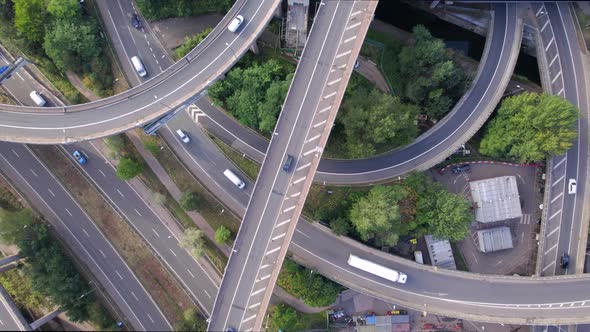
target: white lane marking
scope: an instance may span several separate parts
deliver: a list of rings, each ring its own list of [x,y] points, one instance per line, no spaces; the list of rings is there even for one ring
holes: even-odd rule
[[[555,61],[558,57],[558,55],[557,53],[551,61],[549,65],[550,68],[551,66]]]
[[[298,192],[289,196],[292,198],[294,198],[300,196],[301,192]]]
[[[549,217],[549,221],[550,220],[552,219],[560,213],[561,213],[561,210],[558,210],[558,211],[554,213],[554,214]]]
[[[150,317],[149,313],[146,312],[146,314],[152,323],[155,323],[151,316]]]
[[[177,255],[176,252],[175,254],[173,250],[169,248],[170,252],[176,257],[177,257]]]
[[[271,274],[270,273],[266,275],[259,279],[261,280],[258,281],[263,281],[269,278],[270,278]]]
[[[139,302],[139,300],[135,293],[132,291],[131,292],[132,296],[136,299],[135,300]]]
[[[317,152],[317,146],[316,148],[309,150],[303,153],[303,156],[306,156],[313,153]]]
[[[360,25],[363,22],[358,22],[354,24],[350,26],[349,26],[344,30],[347,31],[356,27]]]
[[[256,303],[248,307],[249,311],[250,310],[259,306],[260,306],[261,302],[257,302],[259,303]]]
[[[546,255],[551,251],[556,248],[558,244],[557,243],[552,246],[552,247],[547,250],[546,250],[544,254]]]
[[[319,127],[323,125],[328,121],[326,120],[324,120],[320,122],[314,125],[313,124],[313,128],[315,128]]]
[[[104,258],[106,258],[106,255],[100,248],[99,251],[103,257]]]
[[[319,114],[321,114],[331,109],[332,107],[333,106],[329,106],[325,108],[320,110],[318,113]]]
[[[361,11],[363,10],[359,10],[355,12],[350,15],[351,18],[363,12]]]
[[[65,211],[71,216],[73,216],[71,212],[66,208],[65,207]]]
[[[562,86],[561,90],[556,94],[561,96],[564,97],[566,96],[561,94],[564,93],[564,89]]]
[[[308,238],[312,238],[310,236],[304,233],[298,229],[297,228],[297,232]]]
[[[340,78],[338,78],[332,81],[327,84],[329,86],[333,85],[341,81],[342,80],[341,76]]]
[[[553,186],[557,185],[560,181],[564,179],[565,175],[563,176],[562,176],[553,183],[552,186]]]
[[[31,168],[30,171],[35,177],[38,177],[37,173],[35,173]]]
[[[354,36],[349,38],[345,40],[342,44],[345,44],[356,39],[357,37],[355,34]]]
[[[552,261],[552,262],[543,268],[543,272],[544,272],[549,268],[554,265],[555,265],[555,261]]]
[[[55,196],[54,192],[50,189],[48,188],[49,193],[54,197],[55,197]]]
[[[563,192],[561,192],[561,193],[551,200],[550,203],[552,203],[558,199],[562,196],[563,196]]]
[[[319,138],[320,136],[321,138],[321,134],[319,134],[315,136],[306,141],[306,143],[309,143]]]
[[[329,94],[324,96],[323,99],[327,99],[336,95],[337,93],[338,92],[333,92]]]
[[[555,40],[555,39],[554,35],[552,38],[546,46],[545,51],[546,53],[548,49],[552,44]]]
[[[347,64],[343,64],[343,65],[336,67],[339,69],[343,69],[347,67]]]
[[[122,275],[117,271],[119,270],[115,270],[115,272],[122,281],[123,279]]]
[[[252,293],[251,296],[254,296],[266,290],[266,287],[264,287]]]
[[[277,251],[282,247],[279,246],[277,247],[273,249],[272,249],[265,254],[265,256],[269,255]]]
[[[119,194],[121,197],[125,197],[119,189],[116,189],[116,190]]]
[[[560,71],[552,80],[551,84],[552,84],[561,76],[562,72]]]
[[[561,165],[561,164],[565,162],[567,158],[565,156],[563,159],[553,166],[553,169],[555,169]]]
[[[249,317],[243,320],[242,323],[248,322],[249,321],[253,319],[258,315],[256,314],[254,315]]]
[[[192,276],[190,277],[195,278],[194,274],[188,269],[187,268],[187,272]]]
[[[203,290],[208,297],[211,298],[211,296],[204,288]]]
[[[20,158],[19,154],[13,149],[12,150],[13,154],[14,154],[19,158]]]
[[[549,21],[548,19],[541,29],[541,31],[542,33],[547,26],[548,26],[549,22]]]
[[[100,169],[97,170],[104,176],[102,177],[106,177],[106,174]]]
[[[303,176],[305,177],[300,178],[297,180],[292,183],[295,184],[296,184],[306,179],[307,177],[308,176]]]
[[[311,165],[311,162],[309,162],[305,164],[296,169],[296,171],[299,171],[308,167]]]
[[[535,16],[538,16],[539,15],[542,10],[543,12],[544,6],[543,4],[536,13]]]
[[[296,205],[294,205],[292,206],[287,208],[283,210],[283,213],[286,213],[294,209],[295,209]]]
[[[82,229],[85,235],[89,238],[90,237],[88,232],[83,228]]]
[[[137,213],[135,214],[137,214],[141,217],[142,216],[138,210],[136,209],[133,210]]]
[[[152,227],[152,231],[159,237],[160,237],[159,233],[153,228]]]
[[[272,238],[271,240],[274,241],[283,237],[287,234],[285,233],[287,232],[283,233]]]
[[[292,219],[288,219],[276,225],[274,228],[277,228],[283,226],[285,224],[290,222],[291,220]]]
[[[266,264],[262,266],[258,269],[261,270],[267,267],[271,266],[271,264]]]
[[[335,58],[337,59],[341,57],[345,56],[351,53],[352,51],[353,50],[350,50],[346,51],[337,55]],[[329,83],[328,85],[330,85]]]

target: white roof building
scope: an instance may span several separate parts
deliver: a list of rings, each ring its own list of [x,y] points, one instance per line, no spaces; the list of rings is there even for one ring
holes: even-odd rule
[[[480,251],[484,253],[497,251],[507,249],[513,248],[512,236],[511,235],[510,228],[506,226],[505,226],[481,230],[477,231],[478,241]]]
[[[436,238],[431,235],[424,235],[431,263],[435,266],[450,269],[457,270],[456,265],[452,251],[451,245],[448,240],[440,240]]]
[[[469,182],[472,197],[475,209],[476,221],[486,223],[516,218],[520,218],[522,214],[517,184],[515,176],[505,176],[476,181]]]

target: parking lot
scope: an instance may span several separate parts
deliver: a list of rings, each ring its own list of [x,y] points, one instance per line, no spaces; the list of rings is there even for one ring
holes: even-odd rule
[[[468,266],[470,271],[488,274],[500,274],[507,275],[512,274],[529,275],[534,272],[535,257],[537,249],[536,235],[539,227],[540,212],[538,205],[540,204],[536,176],[537,167],[533,166],[502,163],[470,163],[471,169],[467,172],[461,172],[454,174],[451,170],[455,165],[446,169],[442,174],[432,171],[433,177],[447,187],[450,191],[462,195],[471,201],[469,182],[503,176],[516,176],[522,211],[522,217],[520,218],[483,224],[476,222],[472,223],[470,237],[458,243],[460,249]],[[485,254],[480,252],[475,241],[477,229],[492,228],[498,226],[510,226],[514,248]]]

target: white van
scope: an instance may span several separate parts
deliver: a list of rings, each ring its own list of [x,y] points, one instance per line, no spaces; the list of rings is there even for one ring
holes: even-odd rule
[[[184,143],[188,143],[190,142],[190,138],[180,129],[179,129],[176,131],[178,135]]]
[[[243,16],[239,15],[237,16],[236,16],[228,26],[228,30],[234,33],[235,33],[243,22],[244,20]]]
[[[233,183],[239,188],[242,189],[245,187],[245,183],[229,169],[226,169],[223,174]]]
[[[46,100],[36,91],[32,91],[30,94],[31,99],[35,102],[35,104],[41,107],[45,106],[46,104]]]
[[[131,61],[136,71],[138,72],[139,76],[144,77],[148,74],[147,73],[142,62],[138,56],[133,56],[131,59]]]

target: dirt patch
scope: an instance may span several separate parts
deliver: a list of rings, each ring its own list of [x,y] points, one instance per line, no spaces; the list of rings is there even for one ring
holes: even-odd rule
[[[183,311],[194,306],[192,302],[174,279],[151,252],[143,241],[111,207],[98,192],[65,157],[61,151],[55,146],[29,146],[52,171],[68,190],[84,208],[84,209],[114,246],[118,252],[126,261],[161,309],[169,321],[174,322],[181,320]]]

